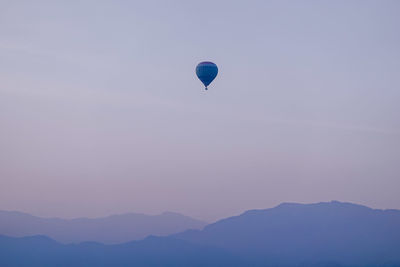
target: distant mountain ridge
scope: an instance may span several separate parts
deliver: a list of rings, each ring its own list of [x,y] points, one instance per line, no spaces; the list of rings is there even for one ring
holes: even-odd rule
[[[240,215],[224,219],[207,226],[202,230],[190,230],[165,237],[157,237],[151,236],[143,240],[114,245],[106,245],[90,242],[73,245],[63,245],[43,236],[16,238],[0,236],[0,266],[29,266],[33,267],[60,266],[142,266],[151,267],[160,266],[215,267],[219,266],[292,267],[400,267],[400,210],[378,210],[355,204],[334,201],[311,204],[284,203],[274,208],[262,210],[250,210]]]
[[[0,211],[0,234],[15,237],[20,237],[38,235],[44,235],[62,243],[78,243],[88,241],[93,241],[108,244],[114,244],[128,242],[134,240],[139,240],[151,235],[164,236],[180,232],[189,229],[200,229],[206,225],[206,223],[174,212],[165,212],[159,215],[149,215],[134,213],[121,214],[98,218],[81,218],[71,219],[49,218],[43,218],[20,212],[12,211]]]

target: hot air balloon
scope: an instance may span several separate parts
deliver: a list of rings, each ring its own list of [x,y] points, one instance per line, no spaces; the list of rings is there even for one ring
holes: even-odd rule
[[[218,73],[218,69],[217,65],[212,62],[206,61],[199,63],[196,68],[196,74],[200,81],[204,84],[205,88],[205,90],[208,90],[208,85],[214,80]]]

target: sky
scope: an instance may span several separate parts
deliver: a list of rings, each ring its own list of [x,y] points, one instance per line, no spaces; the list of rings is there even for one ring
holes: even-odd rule
[[[400,20],[400,1],[214,1],[22,1],[0,0],[0,209],[21,211],[44,217],[95,217],[128,212],[156,214],[166,211],[178,212],[210,222],[251,209],[270,208],[282,202],[298,202],[305,203],[336,200],[359,203],[375,208],[400,208]],[[219,68],[219,75],[206,92],[195,76],[195,65],[204,60],[215,62]]]

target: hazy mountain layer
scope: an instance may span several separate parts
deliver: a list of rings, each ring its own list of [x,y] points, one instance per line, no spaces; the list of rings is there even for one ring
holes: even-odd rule
[[[20,238],[0,237],[0,266],[151,266],[286,266],[345,266],[366,266],[400,266],[400,210],[376,210],[349,203],[331,202],[304,205],[300,204],[282,204],[272,209],[248,211],[239,216],[231,217],[212,224],[199,231],[188,231],[167,237],[149,237],[144,240],[115,245],[106,245],[95,243],[84,243],[76,245],[64,245],[42,236]]]
[[[18,212],[4,211],[0,211],[0,234],[9,236],[18,237],[37,235],[44,235],[62,243],[77,243],[87,241],[94,241],[109,244],[113,244],[127,242],[134,240],[139,240],[151,235],[164,236],[180,232],[189,229],[199,229],[205,226],[206,223],[180,214],[168,212],[158,215],[153,216],[141,214],[136,214],[132,213],[92,219],[86,218],[69,219],[49,218],[41,218]]]

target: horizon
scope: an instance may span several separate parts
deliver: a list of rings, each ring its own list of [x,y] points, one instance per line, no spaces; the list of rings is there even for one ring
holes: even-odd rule
[[[120,213],[116,213],[95,217],[90,217],[86,216],[80,217],[68,217],[46,216],[42,216],[26,212],[15,210],[0,210],[0,212],[18,213],[27,215],[43,219],[58,219],[65,220],[88,219],[102,219],[110,217],[128,215],[140,215],[154,217],[161,216],[167,214],[173,214],[190,218],[192,219],[201,221],[207,224],[212,224],[221,220],[242,215],[249,211],[262,211],[277,208],[280,206],[288,204],[301,205],[306,205],[329,204],[335,203],[344,204],[348,204],[361,207],[365,207],[369,209],[380,211],[392,211],[390,210],[400,211],[400,209],[386,208],[376,208],[368,206],[363,204],[351,202],[342,201],[338,200],[332,200],[328,201],[312,202],[307,203],[293,202],[282,202],[278,204],[271,207],[248,209],[241,212],[237,214],[232,214],[225,217],[218,218],[213,221],[208,221],[203,219],[190,216],[182,213],[171,211],[166,211],[159,213],[152,214],[146,213],[130,212]]]

